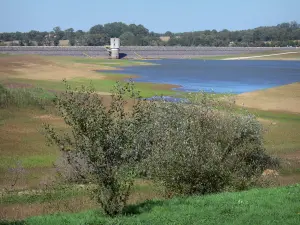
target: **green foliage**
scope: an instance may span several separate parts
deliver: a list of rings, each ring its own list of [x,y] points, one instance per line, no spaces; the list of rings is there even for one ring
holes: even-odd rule
[[[69,40],[71,45],[87,45],[91,46],[96,45],[104,45],[109,44],[109,38],[114,37],[122,37],[124,44],[122,45],[127,45],[124,39],[127,40],[130,32],[134,37],[134,41],[131,40],[128,45],[139,45],[149,46],[165,45],[174,46],[178,45],[185,46],[241,46],[246,47],[250,46],[261,47],[267,47],[280,46],[284,47],[289,46],[299,46],[300,34],[300,26],[297,22],[293,21],[292,22],[279,24],[276,26],[265,26],[252,29],[237,31],[230,31],[225,29],[221,31],[211,30],[177,33],[167,32],[163,35],[170,36],[170,40],[167,42],[162,42],[159,38],[161,34],[151,32],[142,25],[130,24],[129,25],[119,22],[108,23],[103,25],[99,24],[94,26],[87,32],[79,30],[74,33],[72,28],[62,31],[59,27],[55,27],[52,32],[47,32],[31,31],[27,33],[14,32],[10,33],[0,33],[0,41],[20,41],[20,44],[31,45],[35,42],[39,45],[58,45],[60,40]]]
[[[166,188],[167,194],[182,194],[186,195],[197,194],[205,194],[218,192],[226,190],[243,190],[254,184],[256,180],[260,177],[264,169],[273,166],[277,166],[278,163],[266,154],[263,145],[262,129],[260,124],[253,115],[246,113],[237,113],[236,109],[230,106],[225,106],[218,102],[216,98],[211,98],[206,94],[201,94],[190,100],[190,104],[182,103],[157,103],[154,112],[151,114],[153,123],[148,130],[148,141],[152,143],[150,156],[145,162],[147,174],[152,178],[162,183]]]
[[[269,189],[254,189],[249,191],[237,193],[227,193],[205,196],[196,196],[185,198],[176,198],[166,201],[150,201],[128,208],[128,212],[131,216],[125,215],[114,218],[107,218],[97,211],[88,211],[75,214],[66,214],[62,213],[28,218],[24,223],[30,225],[51,225],[70,224],[74,225],[85,224],[120,224],[124,225],[143,224],[159,225],[164,224],[205,224],[209,225],[212,224],[227,225],[231,224],[242,225],[263,224],[282,225],[280,224],[294,225],[299,224],[299,201],[300,189],[299,185]]]
[[[125,46],[130,46],[135,45],[135,40],[136,38],[132,32],[127,32],[123,33],[120,37],[121,44]]]
[[[54,27],[53,29],[54,33],[53,40],[55,46],[58,46],[59,45],[59,41],[63,39],[64,35],[64,30],[63,32],[59,26],[58,27]]]
[[[146,149],[142,149],[138,148],[137,137],[143,130],[144,124],[147,123],[147,115],[145,115],[147,103],[140,99],[139,93],[134,90],[132,84],[128,83],[123,86],[117,83],[111,97],[111,102],[108,108],[105,107],[102,98],[91,88],[82,87],[81,89],[71,90],[70,86],[66,84],[66,92],[57,97],[57,107],[67,125],[71,127],[71,132],[61,135],[48,125],[45,126],[46,133],[50,141],[58,146],[66,158],[72,168],[81,178],[94,183],[96,187],[93,195],[100,204],[105,213],[112,216],[121,212],[125,206],[127,202],[130,190],[132,186],[138,163],[142,159]],[[125,98],[129,98],[135,101],[130,111],[126,113],[125,108],[126,101]],[[85,162],[81,164],[75,159],[83,158]],[[81,165],[87,165],[88,169],[82,170]]]
[[[69,40],[69,44],[70,46],[74,46],[76,42],[76,38],[75,40],[76,37],[74,31],[74,29],[72,28],[68,28],[70,29],[66,29],[64,32],[64,35],[63,39],[68,40]]]
[[[108,36],[112,38],[113,37],[120,37],[120,35],[128,30],[128,26],[125,24],[121,22],[115,22],[113,23],[109,23],[105,24],[103,30]]]
[[[126,204],[133,179],[137,175],[145,174],[163,185],[169,195],[178,194],[188,195],[195,194],[205,194],[219,192],[226,190],[243,190],[254,184],[261,175],[264,169],[277,166],[278,162],[266,154],[263,146],[262,129],[260,124],[253,115],[246,112],[238,112],[234,106],[219,103],[217,99],[206,94],[193,95],[188,104],[183,103],[151,102],[143,101],[135,90],[132,82],[121,85],[118,82],[113,93],[110,105],[106,109],[100,96],[91,89],[84,88],[73,91],[68,85],[65,93],[58,97],[57,105],[67,125],[71,127],[72,132],[62,135],[56,132],[49,126],[45,127],[50,141],[56,144],[63,153],[63,160],[60,164],[64,178],[74,182],[89,182],[96,183],[97,187],[94,194],[106,214],[113,215],[120,213]],[[125,112],[125,106],[127,97],[134,102],[132,108]]]

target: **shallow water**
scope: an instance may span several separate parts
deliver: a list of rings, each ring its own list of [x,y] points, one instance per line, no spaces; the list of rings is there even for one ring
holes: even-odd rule
[[[235,94],[278,86],[300,81],[300,61],[250,61],[234,60],[230,61],[214,60],[193,60],[183,59],[181,60],[167,59],[165,60],[152,60],[148,62],[160,64],[156,66],[148,66],[126,67],[120,73],[138,75],[139,77],[134,79],[134,81],[172,84],[182,86],[178,90],[193,92],[200,91],[212,91],[218,93],[235,93]],[[117,71],[109,71],[113,73]]]

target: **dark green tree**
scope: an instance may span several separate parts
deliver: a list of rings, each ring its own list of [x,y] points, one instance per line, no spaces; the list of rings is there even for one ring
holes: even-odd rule
[[[97,25],[96,25],[90,28],[89,33],[92,34],[103,34],[104,33],[104,29],[103,25],[99,24]]]
[[[64,30],[63,32],[59,26],[53,28],[54,34],[53,41],[55,46],[58,46],[59,45],[59,41],[62,40],[63,36],[64,38]]]
[[[135,35],[131,32],[127,32],[123,33],[120,37],[121,45],[126,46],[131,46],[136,44],[136,39]]]

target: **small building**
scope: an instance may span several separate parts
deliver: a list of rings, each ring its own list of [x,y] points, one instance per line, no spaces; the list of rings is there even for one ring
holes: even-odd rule
[[[119,59],[120,43],[120,39],[118,38],[111,38],[110,41],[110,55],[112,59]]]

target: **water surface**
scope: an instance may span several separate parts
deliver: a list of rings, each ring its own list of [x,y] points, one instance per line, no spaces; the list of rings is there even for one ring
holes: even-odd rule
[[[139,77],[134,79],[135,81],[142,82],[146,82],[161,83],[178,85],[182,86],[178,90],[193,92],[200,91],[213,91],[217,93],[240,93],[253,91],[287,84],[300,81],[300,61],[271,61],[259,60],[255,61],[237,60],[228,61],[216,60],[194,60],[167,59],[163,60],[152,60],[148,62],[160,64],[153,66],[146,66],[124,67],[122,71],[116,71],[119,73],[139,75]]]

